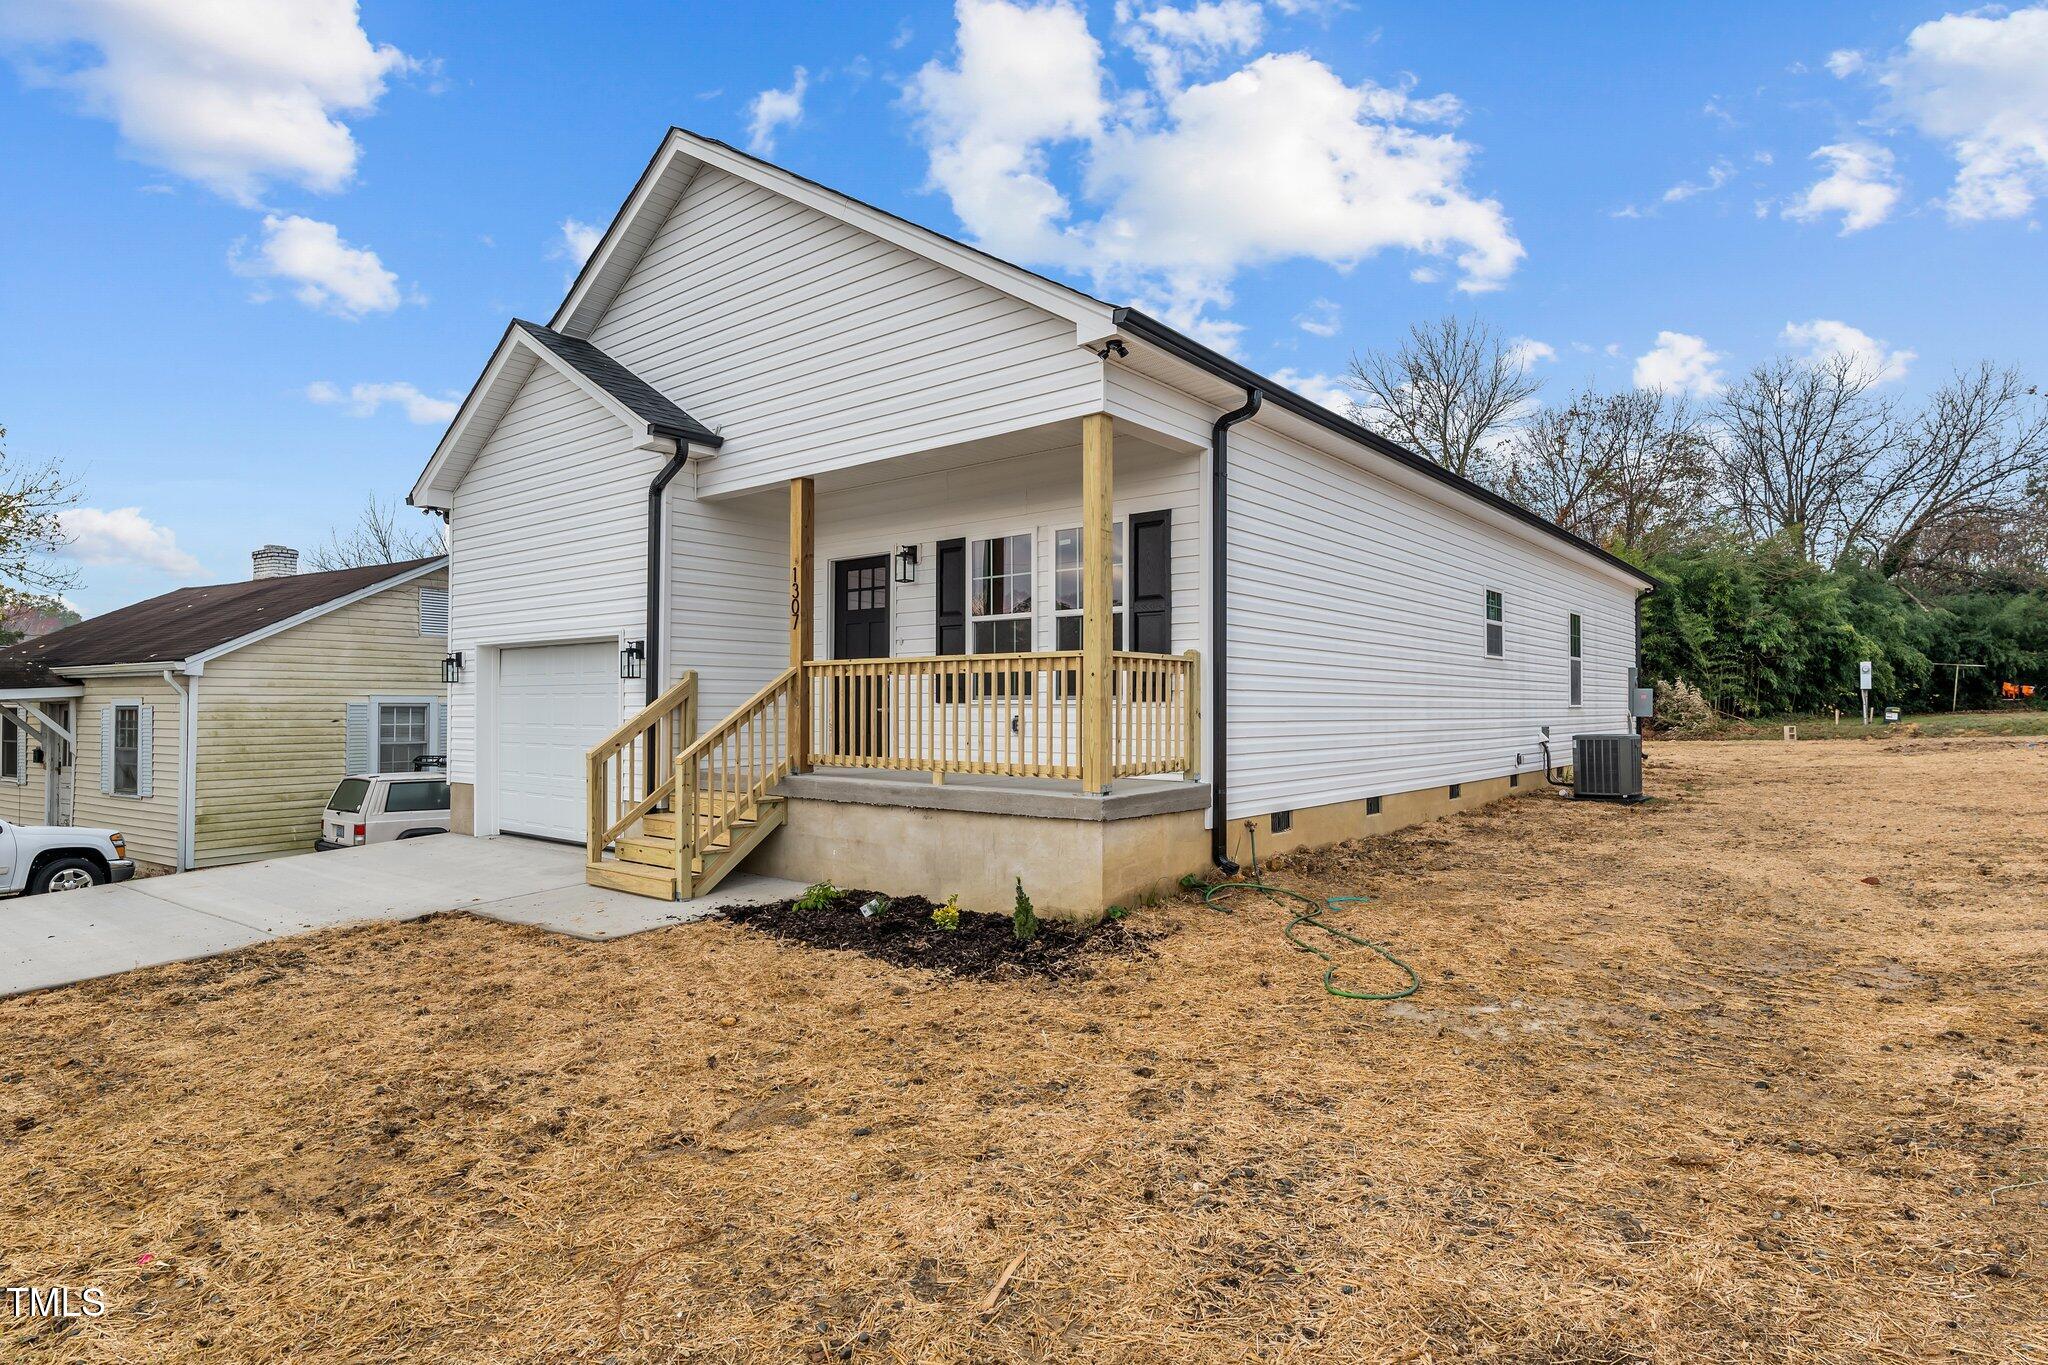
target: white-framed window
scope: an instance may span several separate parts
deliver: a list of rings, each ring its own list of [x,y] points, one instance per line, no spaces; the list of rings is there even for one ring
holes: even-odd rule
[[[1484,634],[1485,652],[1487,656],[1497,658],[1504,657],[1504,606],[1502,594],[1496,590],[1486,590],[1484,598],[1485,621]]]
[[[1582,706],[1583,660],[1583,625],[1581,615],[1573,612],[1569,617],[1569,706],[1576,708]]]
[[[21,728],[10,713],[0,717],[0,780],[20,782],[23,776],[23,745]]]
[[[1033,590],[1035,550],[1033,533],[1027,531],[969,541],[968,551],[968,652],[975,654],[1032,652]]]
[[[141,708],[139,704],[118,704],[112,707],[112,757],[111,792],[116,795],[136,796],[140,794],[140,764]]]
[[[376,771],[388,773],[412,772],[415,760],[432,752],[430,745],[432,702],[423,700],[405,700],[381,703],[378,707],[376,718]]]
[[[1065,651],[1082,648],[1083,584],[1083,532],[1079,527],[1059,529],[1054,535],[1053,600],[1055,627],[1054,649]],[[1125,577],[1126,523],[1119,521],[1112,525],[1112,600],[1113,606],[1112,649],[1123,650],[1128,637]]]

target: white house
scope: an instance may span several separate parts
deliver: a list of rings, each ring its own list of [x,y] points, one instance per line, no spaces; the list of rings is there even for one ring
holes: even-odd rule
[[[1055,911],[1084,916],[1215,861],[1363,833],[1503,794],[1541,766],[1538,740],[1627,727],[1640,571],[1137,312],[1097,300],[703,137],[672,128],[552,319],[511,324],[410,495],[450,517],[452,647],[461,663],[449,696],[449,768],[460,827],[584,842],[593,880],[665,896],[698,892],[736,863],[854,886],[1006,899],[1014,875]]]

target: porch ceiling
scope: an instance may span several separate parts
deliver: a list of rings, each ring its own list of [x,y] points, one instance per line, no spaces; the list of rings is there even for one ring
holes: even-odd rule
[[[821,494],[868,486],[875,483],[946,473],[981,465],[1038,455],[1072,456],[1072,476],[1079,487],[1081,434],[1079,418],[1030,427],[996,437],[927,450],[817,475],[815,483]],[[1200,448],[1119,420],[1116,429],[1116,459],[1120,468],[1185,458]]]

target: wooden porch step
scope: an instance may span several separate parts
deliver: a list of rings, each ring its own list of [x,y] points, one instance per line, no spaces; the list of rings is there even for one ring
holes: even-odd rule
[[[660,868],[673,868],[675,855],[675,840],[663,836],[656,838],[624,837],[614,843],[620,861]],[[731,837],[722,833],[710,846],[713,851],[721,851],[730,847]]]
[[[586,863],[586,884],[664,900],[676,900],[676,880],[672,871],[661,871],[651,867],[618,861],[608,860],[596,863]]]
[[[673,839],[676,831],[676,818],[674,814],[657,812],[641,817],[641,837],[660,839]],[[716,817],[716,810],[700,806],[698,818],[701,823]],[[756,823],[754,819],[743,818],[733,821],[735,829],[745,829]],[[765,801],[761,805],[765,806],[769,803]]]

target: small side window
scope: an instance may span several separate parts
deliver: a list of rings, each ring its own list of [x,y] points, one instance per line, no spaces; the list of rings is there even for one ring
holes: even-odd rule
[[[1583,630],[1581,615],[1574,613],[1569,616],[1569,705],[1576,708],[1582,705],[1583,658],[1582,649]]]
[[[113,708],[114,729],[112,790],[114,794],[134,796],[139,792],[140,707],[132,705],[121,705]]]
[[[11,716],[0,717],[0,779],[15,780],[21,776],[21,751],[20,730]]]
[[[386,791],[383,811],[388,814],[433,811],[446,811],[449,807],[449,787],[446,781],[393,782]]]
[[[1485,652],[1490,657],[1504,657],[1504,616],[1502,593],[1489,589],[1485,594]]]

